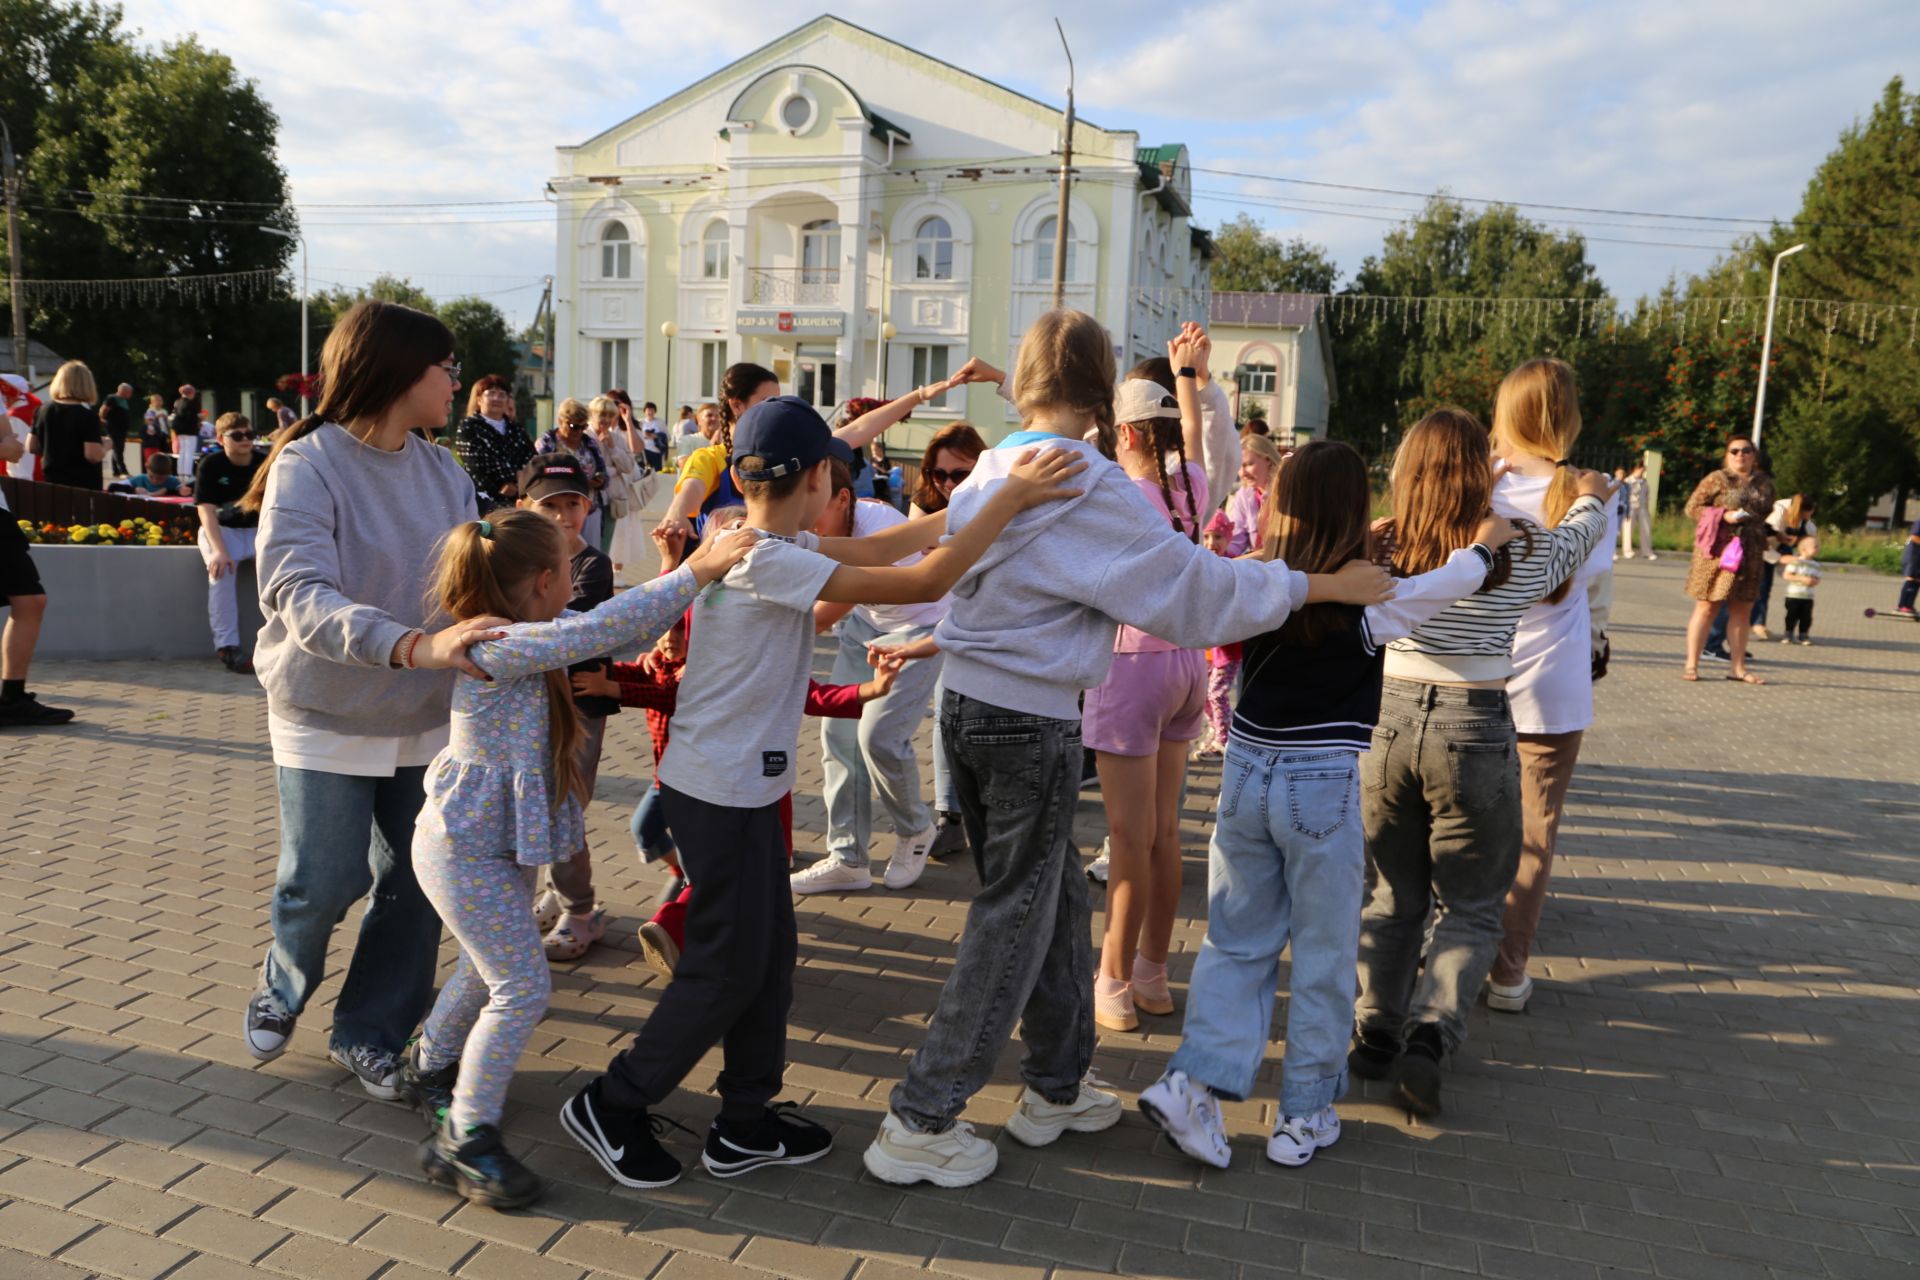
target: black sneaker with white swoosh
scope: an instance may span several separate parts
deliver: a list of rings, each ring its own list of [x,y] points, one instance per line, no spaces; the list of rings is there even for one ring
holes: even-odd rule
[[[701,1161],[714,1177],[729,1178],[769,1165],[795,1165],[809,1163],[826,1155],[833,1148],[832,1134],[824,1127],[798,1114],[795,1102],[774,1103],[758,1121],[743,1126],[716,1118],[709,1130]]]
[[[686,1127],[665,1117],[642,1111],[609,1109],[602,1099],[598,1077],[562,1106],[560,1117],[564,1129],[618,1184],[639,1189],[656,1189],[677,1182],[683,1171],[682,1164],[663,1148],[657,1136],[670,1127],[692,1134]]]

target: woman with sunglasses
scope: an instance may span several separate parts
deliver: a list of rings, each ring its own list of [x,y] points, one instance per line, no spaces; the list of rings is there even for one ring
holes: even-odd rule
[[[1697,681],[1700,655],[1715,613],[1724,603],[1728,611],[1727,635],[1732,668],[1728,679],[1756,686],[1766,682],[1745,668],[1752,621],[1751,608],[1759,592],[1768,532],[1766,521],[1774,502],[1773,480],[1758,467],[1758,451],[1749,436],[1735,435],[1729,439],[1722,467],[1702,479],[1684,508],[1688,518],[1696,521],[1695,551],[1686,582],[1686,592],[1695,602],[1688,624],[1683,679]]]
[[[247,493],[265,458],[255,450],[255,432],[247,416],[231,412],[220,416],[215,427],[222,451],[201,461],[195,485],[195,509],[201,525],[197,540],[209,577],[209,616],[219,660],[234,674],[250,674],[254,666],[244,653],[239,632],[237,586],[239,563],[254,558],[258,513],[233,506]]]

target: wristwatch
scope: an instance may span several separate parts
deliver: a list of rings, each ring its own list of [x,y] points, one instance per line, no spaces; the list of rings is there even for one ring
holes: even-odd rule
[[[1198,375],[1196,369],[1191,366],[1186,366],[1178,370],[1176,374],[1177,378],[1190,378],[1197,379]]]

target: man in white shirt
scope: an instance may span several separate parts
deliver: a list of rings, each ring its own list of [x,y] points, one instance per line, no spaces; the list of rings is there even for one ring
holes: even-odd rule
[[[903,666],[890,693],[866,703],[858,720],[827,719],[822,722],[824,796],[828,814],[827,857],[790,878],[797,894],[866,890],[872,886],[869,848],[876,791],[897,835],[883,880],[887,888],[904,889],[917,882],[924,869],[935,834],[934,813],[922,797],[914,740],[942,667],[938,653]],[[930,604],[884,606],[817,604],[814,610],[816,628],[837,627],[839,649],[829,684],[861,684],[877,676],[868,659],[869,645],[897,648],[928,638],[947,610],[943,601]],[[852,447],[836,439],[832,445],[832,498],[814,531],[824,537],[862,537],[905,522],[906,517],[890,504],[854,497],[851,480]],[[897,563],[908,566],[922,557],[917,553]]]

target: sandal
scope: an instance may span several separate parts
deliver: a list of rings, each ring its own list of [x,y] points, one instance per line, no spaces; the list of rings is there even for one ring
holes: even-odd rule
[[[548,961],[567,961],[577,959],[604,936],[606,912],[604,907],[597,906],[587,915],[565,915],[542,942]]]
[[[1681,678],[1689,682],[1697,682],[1699,678],[1697,667],[1688,667],[1683,669]]]
[[[1768,682],[1761,677],[1750,673],[1739,673],[1726,676],[1727,680],[1756,686],[1764,685]]]

